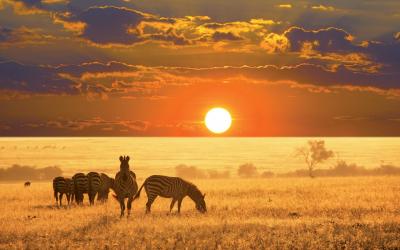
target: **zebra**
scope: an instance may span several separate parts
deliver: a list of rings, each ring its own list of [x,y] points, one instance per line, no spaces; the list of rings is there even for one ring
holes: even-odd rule
[[[152,204],[158,195],[165,198],[172,198],[172,201],[170,205],[170,212],[171,212],[177,200],[178,202],[178,213],[180,213],[181,205],[183,199],[188,196],[194,201],[196,205],[196,209],[202,213],[207,212],[206,204],[204,199],[206,194],[202,194],[198,188],[193,184],[178,177],[173,177],[158,175],[152,175],[146,179],[138,191],[134,198],[135,199],[140,198],[140,192],[144,186],[148,199],[146,206],[146,213],[150,212]]]
[[[127,216],[129,217],[131,208],[132,200],[133,202],[133,196],[137,193],[138,187],[136,180],[136,176],[133,172],[129,170],[129,160],[130,160],[129,156],[120,156],[119,160],[121,161],[120,167],[120,171],[116,174],[114,183],[113,187],[115,193],[114,197],[118,200],[120,204],[121,212],[120,217],[124,217],[125,205],[125,198],[128,198],[127,204],[128,214]]]
[[[90,205],[94,205],[94,203],[95,197],[99,190],[101,184],[101,180],[100,175],[96,172],[91,172],[87,174],[88,182],[88,192]]]
[[[57,206],[59,201],[59,206],[62,206],[62,200],[63,194],[66,194],[68,206],[73,199],[73,183],[71,179],[62,177],[57,177],[53,179],[53,186],[54,196],[56,200]],[[71,198],[72,196],[72,200]]]
[[[83,202],[84,197],[84,193],[88,193],[89,191],[89,185],[88,178],[85,174],[81,173],[77,173],[72,177],[74,185],[75,199],[78,204],[82,204]]]
[[[98,192],[97,200],[103,202],[107,201],[110,188],[113,189],[114,183],[114,178],[112,178],[103,173],[101,173],[100,176],[101,181],[100,186]]]

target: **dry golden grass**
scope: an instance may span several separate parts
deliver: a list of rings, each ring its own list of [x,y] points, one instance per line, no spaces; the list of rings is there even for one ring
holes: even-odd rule
[[[168,214],[170,200],[158,198],[153,205],[153,212],[149,215],[144,214],[146,198],[144,191],[139,201],[134,202],[133,215],[129,218],[119,219],[119,205],[112,199],[105,205],[88,206],[87,196],[83,207],[60,208],[55,207],[50,183],[33,183],[31,187],[25,189],[22,184],[0,184],[0,249],[46,249],[50,248],[63,249],[169,249],[173,248],[182,249],[270,249],[309,249],[346,248],[350,249],[365,248],[387,248],[391,249],[400,248],[400,177],[366,177],[364,178],[286,178],[245,180],[239,179],[194,181],[207,194],[206,199],[209,212],[203,215],[194,210],[194,205],[189,198],[184,199],[182,215]]]

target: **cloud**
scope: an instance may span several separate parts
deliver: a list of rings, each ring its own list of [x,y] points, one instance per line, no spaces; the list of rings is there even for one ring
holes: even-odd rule
[[[400,41],[400,32],[398,32],[394,34],[394,39],[398,41]]]
[[[79,94],[79,83],[70,80],[63,77],[59,74],[53,68],[45,66],[41,66],[25,65],[14,62],[0,62],[0,90],[8,90],[33,93],[52,94]]]
[[[85,25],[80,36],[98,44],[131,44],[143,41],[136,28],[141,21],[147,17],[143,13],[130,9],[110,6],[108,7],[92,7],[72,18],[73,21],[83,22]]]
[[[319,5],[315,5],[311,7],[312,10],[325,11],[335,11],[335,8],[331,6]]]
[[[329,67],[340,65],[352,71],[358,72],[379,73],[389,78],[390,73],[396,75],[400,67],[400,43],[392,42],[386,42],[364,41],[356,44],[354,36],[342,29],[332,27],[316,30],[308,30],[298,27],[291,27],[281,34],[269,33],[259,45],[269,53],[284,53],[297,55],[301,59],[305,59],[324,66]]]
[[[18,28],[9,28],[0,26],[0,47],[6,47],[4,48],[13,47],[25,47],[33,45],[46,44],[55,41],[56,38],[50,35],[42,34],[42,30],[29,28],[22,26]]]
[[[352,43],[353,37],[348,33],[344,30],[332,27],[324,29],[313,31],[315,30],[306,30],[302,28],[297,27],[293,27],[284,32],[284,35],[288,40],[290,44],[290,51],[294,51],[299,52],[303,47],[305,43],[311,43],[314,49],[319,51],[330,52],[334,52],[347,51],[351,50],[355,47]]]
[[[339,65],[329,68],[314,64],[302,64],[279,67],[273,65],[255,66],[244,66],[236,67],[232,66],[203,68],[173,67],[150,67],[114,62],[105,63],[93,62],[76,65],[44,66],[25,65],[14,62],[0,62],[0,91],[5,92],[14,91],[24,94],[83,95],[91,98],[100,97],[106,99],[109,95],[126,98],[146,98],[150,99],[163,97],[163,91],[170,88],[210,82],[240,79],[249,84],[285,84],[294,88],[302,88],[319,92],[330,92],[339,89],[350,91],[366,91],[389,96],[398,97],[400,93],[399,72],[383,73],[356,72],[344,66]]]
[[[292,7],[292,5],[290,4],[280,4],[275,7],[286,9],[291,9]]]
[[[2,0],[4,5],[11,5],[14,11],[17,15],[29,15],[44,14],[48,14],[52,12],[61,10],[65,9],[66,5],[68,4],[69,0]]]
[[[62,118],[51,120],[44,120],[35,122],[31,121],[12,123],[5,121],[2,122],[2,126],[7,126],[10,128],[6,130],[0,130],[0,135],[41,135],[45,136],[58,135],[89,135],[93,136],[100,135],[137,135],[135,136],[145,135],[150,126],[150,123],[146,121],[117,119],[113,120],[100,118],[101,117],[95,117],[88,119],[66,119]]]
[[[78,36],[95,45],[102,46],[128,46],[151,41],[170,43],[174,45],[187,45],[191,43],[181,34],[177,34],[173,24],[178,22],[178,19],[157,17],[157,16],[124,7],[106,6],[91,7],[84,11],[76,13],[70,12],[64,13],[60,13],[55,16],[55,22],[61,23],[65,28],[75,32]],[[168,27],[168,29],[162,29],[161,26]],[[190,20],[197,20],[194,17]],[[149,30],[149,27],[154,28]]]
[[[217,31],[212,35],[212,39],[215,41],[221,41],[225,40],[232,41],[238,41],[243,39],[243,38],[239,36],[234,34],[231,32],[219,32]]]

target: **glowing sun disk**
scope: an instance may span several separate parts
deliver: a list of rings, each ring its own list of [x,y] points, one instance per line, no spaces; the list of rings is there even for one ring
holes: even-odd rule
[[[212,132],[218,134],[225,132],[230,128],[232,121],[231,115],[230,114],[227,110],[223,108],[217,107],[218,108],[213,108],[207,112],[206,116],[205,117],[205,124],[208,129]]]

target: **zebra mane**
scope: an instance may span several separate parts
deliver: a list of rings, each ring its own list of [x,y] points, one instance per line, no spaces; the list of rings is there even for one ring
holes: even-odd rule
[[[189,196],[192,196],[192,198],[200,198],[202,197],[202,193],[201,192],[196,185],[190,182],[188,182],[189,186]]]

